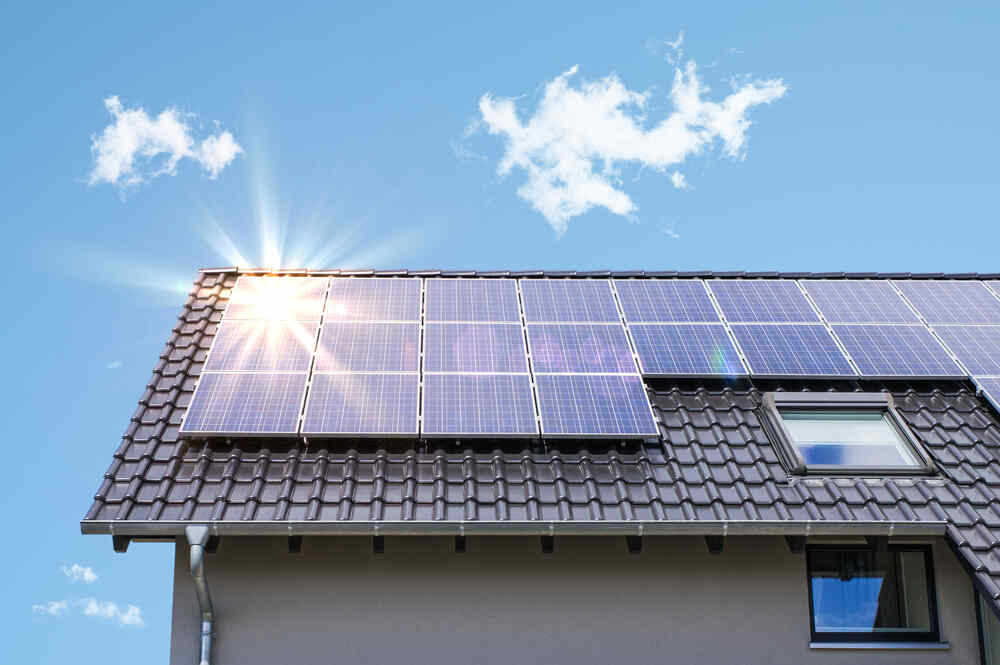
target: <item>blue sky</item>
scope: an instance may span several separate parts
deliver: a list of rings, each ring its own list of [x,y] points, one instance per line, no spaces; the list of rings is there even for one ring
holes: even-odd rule
[[[0,423],[9,466],[0,506],[9,523],[0,559],[8,573],[0,615],[8,629],[0,649],[3,662],[127,662],[135,654],[166,663],[170,615],[171,547],[139,543],[126,555],[113,555],[109,538],[79,536],[79,525],[199,267],[244,261],[329,267],[996,271],[998,151],[995,37],[1000,11],[995,3],[963,3],[961,10],[937,3],[737,4],[505,2],[486,10],[456,5],[313,6],[269,13],[274,3],[211,9],[194,4],[5,8],[0,23],[0,68],[5,86],[3,176],[8,266],[1,290],[8,313],[0,330],[8,375],[0,390],[8,411]],[[95,167],[94,140],[123,165],[123,145],[99,142],[114,119],[104,103],[116,95],[124,112],[143,109],[152,124],[164,110],[182,126],[175,173],[151,176],[170,154],[112,178]],[[698,82],[709,89],[686,117],[670,104],[676,70],[696,61]],[[728,116],[712,106],[750,97],[759,102]],[[203,140],[226,132],[243,153],[228,152]],[[72,564],[92,568],[98,579],[72,581]],[[32,606],[67,600],[54,616]],[[497,120],[512,103],[517,126]],[[159,124],[142,136],[164,140]],[[558,90],[560,74],[579,68]],[[570,185],[548,177],[570,174]]]

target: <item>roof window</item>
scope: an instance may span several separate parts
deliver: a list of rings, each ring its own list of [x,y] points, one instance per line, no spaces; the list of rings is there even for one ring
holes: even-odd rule
[[[931,472],[933,468],[930,460],[894,408],[891,395],[883,393],[770,393],[765,398],[765,423],[790,471],[805,474],[910,474]]]

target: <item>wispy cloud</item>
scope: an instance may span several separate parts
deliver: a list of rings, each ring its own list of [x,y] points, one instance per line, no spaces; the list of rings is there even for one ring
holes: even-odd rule
[[[214,178],[244,150],[229,131],[221,131],[200,141],[195,138],[189,120],[195,120],[194,114],[185,114],[174,107],[168,107],[152,118],[142,107],[126,108],[116,95],[104,99],[104,105],[114,120],[98,135],[92,136],[91,143],[94,165],[89,177],[89,185],[105,182],[123,189],[134,188],[160,175],[174,175],[181,160],[189,159],[201,165],[210,178]]]
[[[65,576],[73,582],[82,582],[86,584],[91,584],[97,581],[98,577],[91,567],[87,566],[83,566],[74,562],[71,566],[61,566],[61,570]]]
[[[120,360],[114,360],[107,363],[106,366],[107,369],[118,369],[123,366],[123,362]]]
[[[626,218],[634,218],[639,207],[622,188],[621,168],[626,165],[649,167],[670,176],[673,186],[683,190],[689,186],[685,177],[673,168],[717,145],[725,156],[735,159],[745,158],[750,108],[782,98],[788,90],[781,78],[734,82],[731,91],[717,102],[706,99],[709,89],[699,77],[695,60],[680,62],[683,34],[669,44],[675,64],[669,98],[673,110],[658,123],[649,124],[645,114],[652,92],[630,90],[615,73],[596,80],[575,82],[576,65],[547,83],[536,109],[524,122],[519,115],[516,100],[484,93],[478,105],[484,126],[490,134],[505,138],[505,152],[496,170],[502,176],[521,168],[528,178],[517,193],[542,215],[559,235],[565,232],[571,219],[599,206]]]
[[[76,610],[83,616],[101,619],[118,625],[140,628],[146,626],[139,606],[128,604],[123,608],[113,601],[104,601],[91,597],[75,600],[67,599],[32,605],[32,612],[41,615],[57,617],[68,615],[71,610]]]
[[[57,601],[49,601],[46,603],[32,605],[32,613],[54,616],[59,616],[65,614],[69,608],[69,601],[65,600],[61,600]]]

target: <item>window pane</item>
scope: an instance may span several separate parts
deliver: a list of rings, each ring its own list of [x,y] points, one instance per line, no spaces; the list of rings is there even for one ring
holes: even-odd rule
[[[884,414],[880,412],[850,411],[784,411],[780,412],[788,432],[807,465],[874,466],[916,466],[917,462],[902,440],[895,428],[891,426]]]
[[[906,552],[877,552],[869,550],[813,550],[809,555],[810,581],[812,589],[814,625],[817,632],[846,632],[869,633],[900,632],[931,632],[930,603],[924,554],[920,551]]]

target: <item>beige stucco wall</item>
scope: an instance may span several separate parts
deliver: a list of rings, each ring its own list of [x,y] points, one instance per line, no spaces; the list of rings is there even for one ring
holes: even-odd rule
[[[223,540],[217,554],[207,556],[208,574],[219,621],[212,661],[219,665],[283,665],[297,663],[507,665],[532,663],[586,665],[710,664],[893,663],[910,665],[952,663],[974,665],[979,659],[971,584],[945,543],[935,542],[934,555],[943,638],[952,644],[948,651],[821,651],[809,649],[809,619],[804,555],[792,554],[779,537],[729,537],[723,555],[710,556],[701,538],[646,537],[642,554],[628,556],[623,538],[558,538],[554,555],[541,555],[538,538],[469,538],[466,554],[454,554],[452,538],[387,538],[383,555],[372,555],[370,538],[306,538],[301,554],[288,554],[285,539],[232,538]],[[177,546],[171,652],[171,664],[197,664],[198,608],[188,569],[186,546]]]

